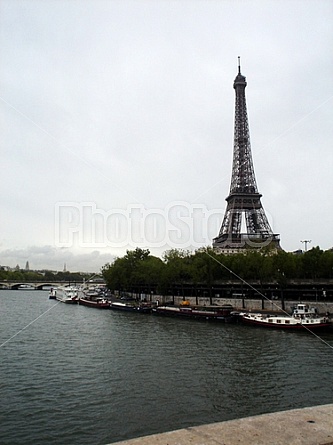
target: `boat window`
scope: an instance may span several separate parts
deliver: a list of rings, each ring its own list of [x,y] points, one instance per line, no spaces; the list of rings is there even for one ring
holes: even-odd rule
[[[285,320],[285,324],[289,324],[290,322],[290,320]]]
[[[279,319],[277,319],[277,323],[281,323],[281,320]]]

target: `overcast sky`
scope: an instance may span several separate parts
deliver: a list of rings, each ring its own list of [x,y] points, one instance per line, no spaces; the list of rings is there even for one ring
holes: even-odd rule
[[[333,82],[333,2],[329,0],[250,0],[246,1],[226,0],[0,0],[1,217],[0,234],[0,264],[24,267],[28,259],[31,269],[48,268],[62,271],[65,262],[68,270],[98,271],[102,265],[136,246],[148,248],[156,256],[173,247],[189,249],[211,244],[221,225],[231,180],[234,116],[234,79],[237,74],[237,57],[241,55],[241,69],[247,80],[246,97],[255,174],[263,205],[274,232],[280,234],[282,247],[289,252],[304,247],[300,240],[312,240],[308,248],[319,245],[323,250],[333,247]]]

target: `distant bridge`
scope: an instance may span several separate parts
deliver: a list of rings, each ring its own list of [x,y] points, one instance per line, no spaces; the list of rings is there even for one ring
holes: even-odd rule
[[[13,281],[9,281],[3,280],[5,281],[0,281],[0,289],[13,290],[39,290],[48,289],[51,287],[56,288],[60,286],[68,285],[72,284],[83,284],[82,282],[78,283],[74,281],[70,282],[67,280],[63,281],[51,282],[45,282],[39,281],[31,282]],[[96,282],[94,281],[89,284],[105,284],[102,282]]]

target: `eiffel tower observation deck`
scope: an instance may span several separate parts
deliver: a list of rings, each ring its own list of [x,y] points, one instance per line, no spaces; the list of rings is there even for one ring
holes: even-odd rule
[[[273,248],[275,250],[280,249],[279,239],[279,235],[273,233],[261,203],[261,195],[258,191],[254,170],[252,157],[246,104],[245,89],[247,84],[246,79],[241,73],[240,58],[238,58],[238,73],[234,81],[233,86],[235,90],[235,116],[234,139],[233,164],[230,190],[229,195],[226,199],[227,205],[221,228],[218,236],[213,239],[213,248],[220,253],[235,253],[249,249],[261,249],[265,247]]]

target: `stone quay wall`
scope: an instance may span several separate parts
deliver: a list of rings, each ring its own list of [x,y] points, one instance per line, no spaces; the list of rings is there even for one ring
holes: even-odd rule
[[[185,297],[186,301],[189,301],[191,305],[209,306],[211,304],[219,306],[229,304],[233,306],[236,311],[258,311],[283,312],[282,306],[282,301],[279,299],[270,300],[266,299],[218,298],[214,298],[210,299],[206,297]],[[324,302],[308,301],[306,302],[311,307],[316,307],[319,314],[333,314],[333,302]],[[185,300],[180,296],[168,296],[154,295],[154,301],[158,301],[160,304],[169,303],[173,301],[175,305],[179,305]],[[294,306],[302,301],[297,300],[284,300],[284,307],[286,312],[291,313]]]

